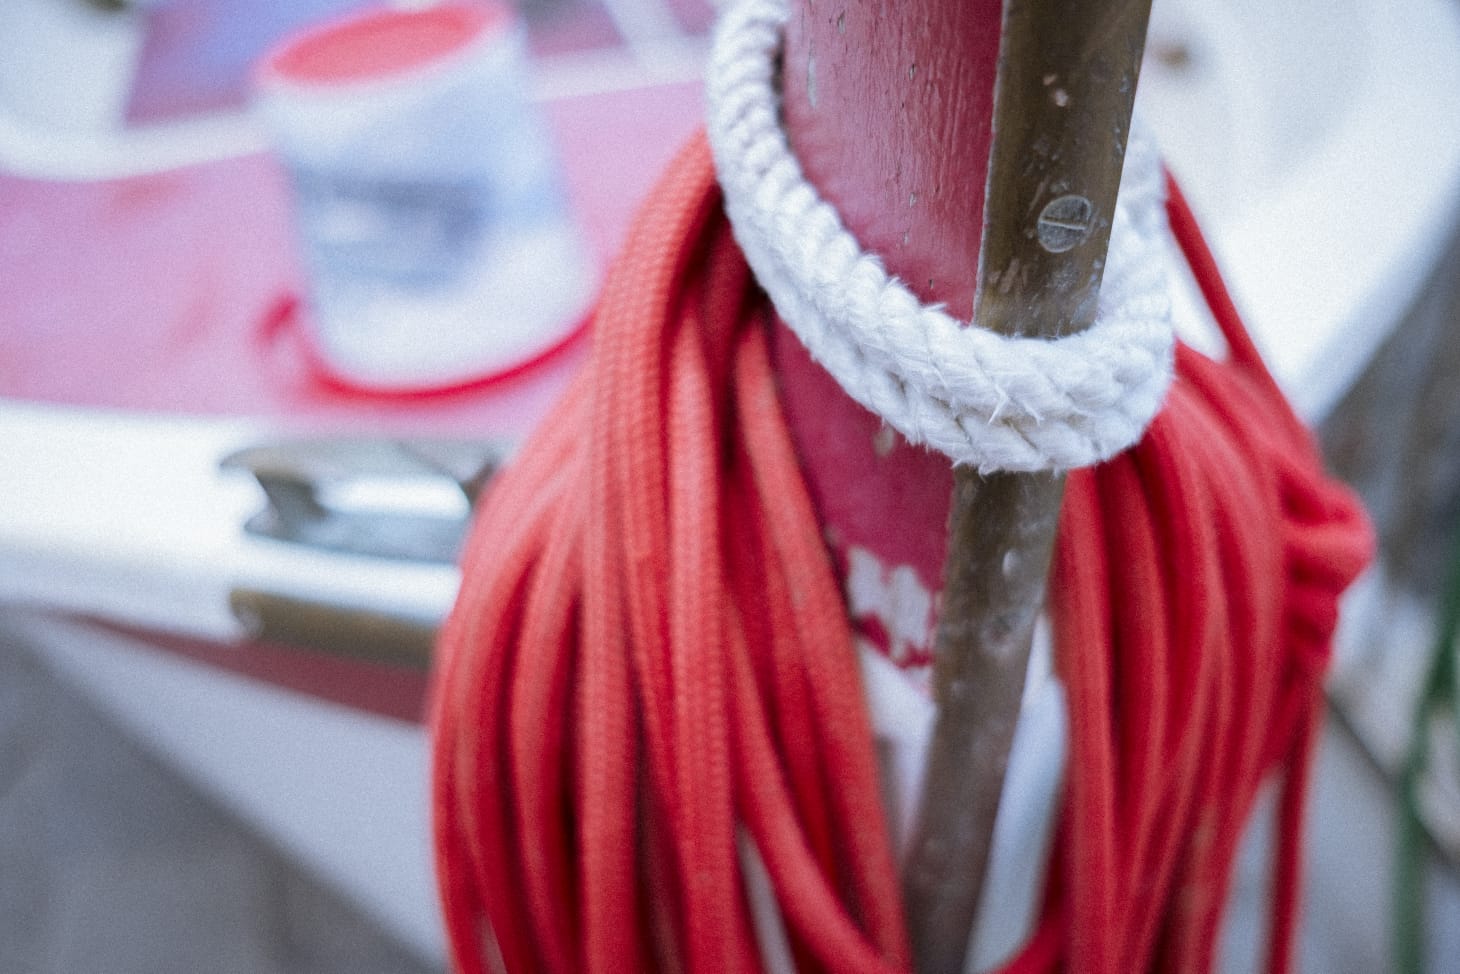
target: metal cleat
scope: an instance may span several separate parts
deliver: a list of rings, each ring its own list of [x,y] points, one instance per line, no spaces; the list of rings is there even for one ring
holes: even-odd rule
[[[292,439],[245,448],[223,458],[221,469],[246,471],[257,480],[267,499],[267,507],[246,522],[245,531],[258,537],[337,552],[391,559],[445,563],[456,562],[469,523],[471,508],[484,485],[499,470],[510,450],[501,442],[433,439],[349,438]]]

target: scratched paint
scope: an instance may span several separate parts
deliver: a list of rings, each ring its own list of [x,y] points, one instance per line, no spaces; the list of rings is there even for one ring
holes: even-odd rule
[[[852,545],[846,552],[845,590],[850,614],[854,622],[862,631],[882,636],[869,641],[901,668],[925,668],[930,664],[936,629],[935,595],[910,564],[888,565],[867,548]]]

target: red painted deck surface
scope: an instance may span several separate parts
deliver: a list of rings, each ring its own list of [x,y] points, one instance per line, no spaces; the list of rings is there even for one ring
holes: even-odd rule
[[[561,387],[582,352],[582,341],[524,374],[473,391],[405,399],[348,393],[329,387],[307,368],[293,329],[270,327],[280,302],[304,293],[282,169],[271,156],[260,154],[147,176],[95,183],[48,182],[0,176],[0,396],[77,405],[188,413],[262,416],[311,425],[489,434],[515,434],[529,427]],[[603,263],[612,255],[634,211],[676,148],[700,124],[702,97],[699,85],[688,84],[566,99],[547,105],[549,123],[565,167],[570,201],[593,253]]]

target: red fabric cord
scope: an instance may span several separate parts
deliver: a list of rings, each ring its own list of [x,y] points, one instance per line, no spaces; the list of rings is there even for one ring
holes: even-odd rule
[[[461,972],[760,971],[738,841],[748,838],[768,870],[800,971],[904,972],[909,957],[870,728],[842,596],[782,417],[767,349],[768,307],[750,277],[721,212],[708,150],[698,138],[672,164],[609,276],[595,314],[592,359],[570,392],[486,498],[464,558],[462,591],[441,639],[433,709],[436,865],[455,962]],[[1209,969],[1237,844],[1261,783],[1275,770],[1282,778],[1270,969],[1286,972],[1296,921],[1303,794],[1338,595],[1371,556],[1371,530],[1350,493],[1325,479],[1309,436],[1285,404],[1240,325],[1188,210],[1173,191],[1171,221],[1233,351],[1224,364],[1182,347],[1170,401],[1137,448],[1070,479],[1050,588],[1059,673],[1067,688],[1071,730],[1070,776],[1041,922],[1010,972]]]

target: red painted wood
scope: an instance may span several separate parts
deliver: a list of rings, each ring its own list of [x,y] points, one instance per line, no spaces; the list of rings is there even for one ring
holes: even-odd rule
[[[899,3],[797,2],[787,29],[783,84],[788,135],[810,179],[841,214],[848,228],[923,300],[942,302],[957,316],[971,318],[987,175],[1002,0],[907,0]],[[869,552],[879,561],[890,592],[893,572],[906,565],[933,598],[941,588],[952,477],[948,459],[905,443],[846,395],[783,327],[775,343],[786,412],[832,547],[844,566]],[[889,635],[887,615],[902,596],[893,595],[880,613],[852,608],[859,630],[905,667],[930,663],[936,613],[930,612],[920,639]]]
[[[909,0],[877,3],[854,0],[831,4],[801,0],[787,27],[783,83],[788,134],[806,172],[864,246],[874,252],[924,300],[945,303],[956,317],[971,317],[988,164],[1002,0]]]

